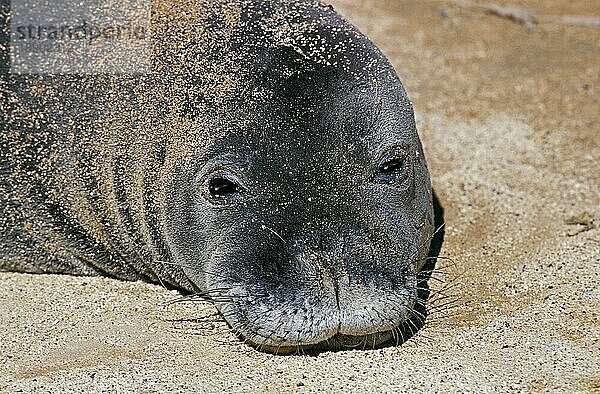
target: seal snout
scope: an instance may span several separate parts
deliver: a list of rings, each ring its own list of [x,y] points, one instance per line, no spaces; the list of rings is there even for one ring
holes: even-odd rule
[[[237,283],[230,293],[231,301],[220,304],[219,308],[230,324],[245,340],[262,348],[282,349],[287,347],[294,348],[298,346],[333,348],[355,347],[362,346],[364,341],[374,346],[390,339],[393,331],[403,323],[410,314],[416,299],[416,289],[408,278],[406,264],[399,264],[400,258],[388,250],[377,251],[378,245],[365,236],[347,236],[328,242],[322,238],[298,237],[290,242],[289,250],[279,244],[275,248],[260,251],[251,259],[255,262],[247,270],[253,276]],[[214,287],[227,288],[222,283]]]

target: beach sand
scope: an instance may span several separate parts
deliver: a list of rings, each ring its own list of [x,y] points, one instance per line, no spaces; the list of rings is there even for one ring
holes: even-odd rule
[[[212,306],[197,304],[163,305],[179,294],[151,284],[100,278],[0,273],[0,392],[357,392],[600,392],[600,97],[600,27],[560,24],[554,15],[600,16],[600,5],[594,1],[518,1],[538,14],[539,23],[531,29],[517,22],[448,1],[335,1],[331,3],[376,43],[394,64],[414,105],[418,127],[430,167],[434,189],[444,210],[445,236],[437,272],[429,283],[434,288],[432,311],[427,326],[405,345],[375,350],[328,352],[312,355],[277,356],[261,353],[239,342],[216,316]]]

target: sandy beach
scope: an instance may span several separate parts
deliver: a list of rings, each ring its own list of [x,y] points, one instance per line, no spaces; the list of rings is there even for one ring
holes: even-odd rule
[[[444,210],[445,234],[438,269],[430,283],[433,291],[430,319],[425,327],[410,341],[399,347],[284,356],[264,354],[241,343],[217,316],[214,307],[198,303],[166,305],[179,294],[156,285],[103,278],[0,273],[0,392],[400,392],[600,392],[600,27],[559,17],[573,15],[600,18],[600,3],[590,0],[515,1],[536,14],[534,25],[462,2],[385,0],[337,0],[330,3],[382,49],[396,69],[414,105],[418,128],[429,164],[434,190]]]

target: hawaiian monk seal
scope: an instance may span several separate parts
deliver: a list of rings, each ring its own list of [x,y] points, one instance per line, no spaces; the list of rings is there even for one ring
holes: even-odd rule
[[[0,270],[109,276],[130,280],[159,281],[211,300],[236,332],[249,343],[269,351],[285,352],[301,348],[336,348],[376,346],[403,334],[399,330],[418,314],[418,282],[434,229],[432,194],[427,166],[416,130],[412,107],[395,71],[381,52],[361,33],[329,7],[317,1],[174,0],[152,3],[152,59],[150,71],[136,75],[18,75],[4,70],[1,138],[0,175]]]

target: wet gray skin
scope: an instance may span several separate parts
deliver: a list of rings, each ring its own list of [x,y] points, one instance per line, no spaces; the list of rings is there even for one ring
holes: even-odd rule
[[[163,282],[213,302],[237,335],[251,344],[270,352],[376,346],[394,339],[401,343],[402,329],[413,318],[421,319],[418,283],[433,231],[433,209],[428,171],[415,126],[412,107],[393,68],[377,48],[330,8],[316,2],[195,2],[190,5],[169,2],[153,5],[154,59],[151,73],[131,76],[73,76],[51,77],[7,75],[1,89],[9,99],[2,107],[7,116],[2,129],[0,228],[0,269],[33,272],[58,272]]]

